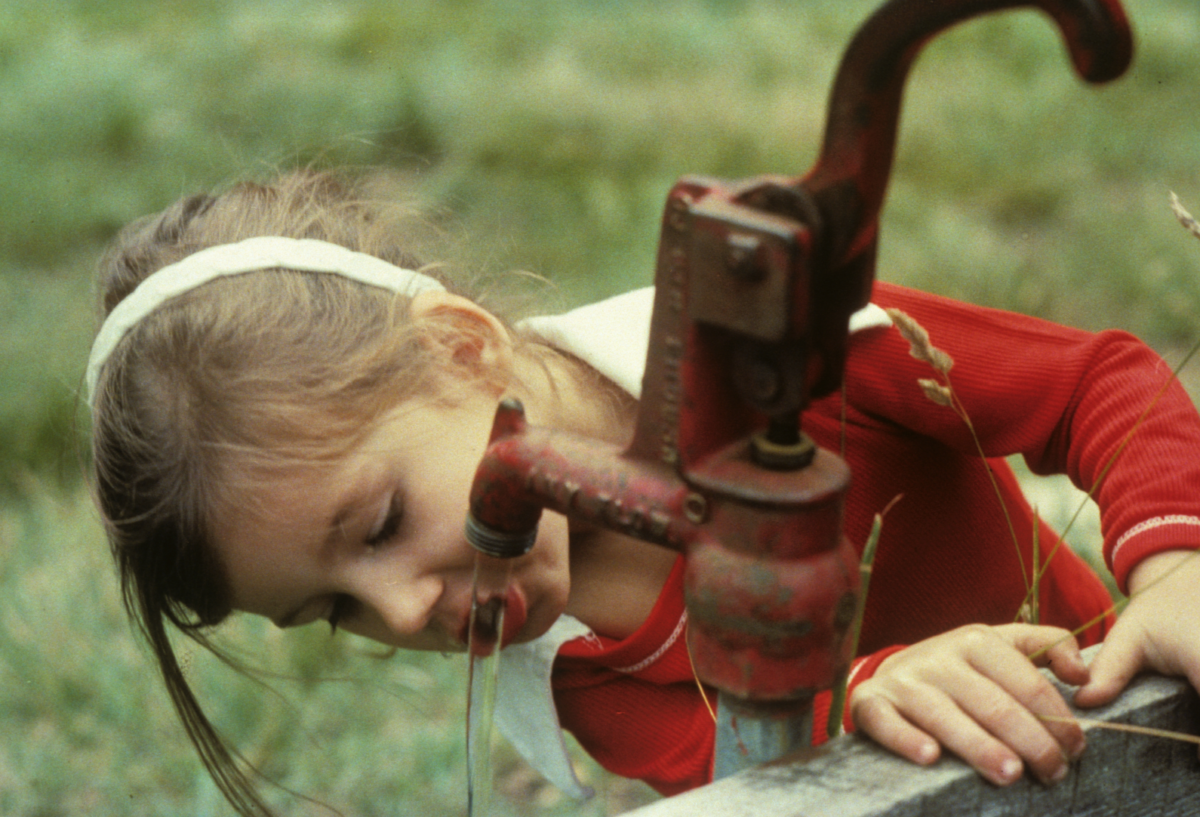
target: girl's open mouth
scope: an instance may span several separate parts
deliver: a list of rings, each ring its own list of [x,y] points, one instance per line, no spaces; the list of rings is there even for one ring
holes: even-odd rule
[[[493,649],[510,645],[524,627],[527,619],[527,607],[523,593],[514,585],[510,585],[504,596],[493,596],[476,604],[473,614],[464,625],[460,633],[460,640],[474,656],[489,656]],[[503,621],[499,620],[503,611]]]
[[[526,623],[527,613],[526,603],[522,592],[514,585],[509,586],[505,599],[505,608],[501,647],[509,646],[515,639]]]

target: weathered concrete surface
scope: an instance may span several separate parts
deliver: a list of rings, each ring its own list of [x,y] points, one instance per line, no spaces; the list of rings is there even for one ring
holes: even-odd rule
[[[1064,782],[1050,788],[1025,780],[1006,788],[992,787],[956,758],[947,757],[925,770],[902,760],[857,736],[844,736],[824,747],[743,772],[696,790],[629,812],[629,817],[935,817],[1029,817],[1033,815],[1069,815],[1073,817],[1183,817],[1200,814],[1200,769],[1196,744],[1097,728],[1088,728],[1088,749]],[[1078,711],[1079,717],[1197,734],[1200,729],[1200,700],[1184,681],[1142,676],[1110,707]]]

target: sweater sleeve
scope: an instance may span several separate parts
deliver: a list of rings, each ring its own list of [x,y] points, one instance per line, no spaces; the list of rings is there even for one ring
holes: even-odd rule
[[[851,696],[858,685],[872,677],[879,666],[884,660],[905,648],[899,645],[877,651],[869,655],[859,657],[854,660],[847,678],[847,684],[841,728],[844,733],[849,733],[855,730],[849,707]],[[826,742],[828,733],[827,724],[832,704],[832,692],[824,691],[817,695],[814,701],[813,728],[813,745],[820,745]]]
[[[874,300],[882,306],[903,309],[928,331],[933,345],[948,352],[955,361],[948,380],[970,419],[986,456],[1022,455],[1035,474],[1064,473],[1083,491],[1090,491],[1100,508],[1106,561],[1123,590],[1131,568],[1148,556],[1168,549],[1200,547],[1200,416],[1164,361],[1132,335],[1117,331],[1089,333],[1021,315],[964,304],[886,284],[877,284]],[[935,376],[929,366],[909,356],[907,343],[894,331],[876,331],[857,337],[858,353],[847,364],[847,400],[851,407],[971,453],[976,445],[966,424],[951,410],[924,399],[916,380]]]
[[[694,681],[658,684],[633,676],[609,676],[580,683],[578,678],[566,683],[556,683],[554,696],[563,727],[571,732],[593,759],[607,770],[621,776],[644,781],[661,794],[668,796],[705,784],[711,780],[714,742],[714,723]],[[717,698],[715,691],[707,690],[708,701],[715,707]]]
[[[620,640],[600,635],[566,642],[559,650],[552,677],[553,693],[561,724],[600,765],[618,775],[643,780],[663,795],[675,794],[711,780],[714,731],[709,705],[716,706],[716,692],[708,688],[702,695],[686,645],[686,617],[683,598],[684,559],[679,556],[647,620],[632,635]]]

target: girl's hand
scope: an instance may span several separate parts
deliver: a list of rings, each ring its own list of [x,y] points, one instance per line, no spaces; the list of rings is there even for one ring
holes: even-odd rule
[[[1113,700],[1139,671],[1148,670],[1175,676],[1185,676],[1195,688],[1200,689],[1200,641],[1196,636],[1200,621],[1200,555],[1192,551],[1168,551],[1148,558],[1136,567],[1129,578],[1131,598],[1091,664],[1091,680],[1076,693],[1075,703],[1082,707],[1100,706]]]
[[[849,704],[856,727],[893,752],[924,766],[936,760],[943,745],[996,785],[1006,785],[1020,778],[1024,764],[1041,780],[1047,783],[1059,781],[1086,746],[1084,735],[1059,692],[1037,669],[1027,656],[1045,649],[1037,664],[1050,667],[1062,682],[1078,686],[1089,678],[1076,641],[1067,631],[1052,627],[1014,624],[999,626],[969,625],[915,644],[883,660],[873,677],[857,686]],[[1065,719],[1044,721],[1039,715]]]

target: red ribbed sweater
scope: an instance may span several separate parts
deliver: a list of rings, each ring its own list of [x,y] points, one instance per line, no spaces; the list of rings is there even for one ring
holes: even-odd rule
[[[1178,383],[1169,385],[1102,480],[1103,471],[1138,418],[1171,376],[1168,367],[1140,341],[1122,332],[1087,333],[1016,314],[985,309],[882,283],[875,287],[874,303],[904,310],[928,330],[932,343],[954,357],[950,378],[989,458],[1021,453],[1034,473],[1065,473],[1084,491],[1096,487],[1108,563],[1122,589],[1132,565],[1162,549],[1200,547],[1200,418]],[[875,328],[852,336],[845,377],[845,456],[854,475],[846,504],[845,531],[861,549],[875,514],[903,494],[887,516],[877,554],[852,686],[868,677],[893,649],[968,623],[1013,622],[1024,597],[1032,550],[1033,514],[1004,460],[991,460],[1020,542],[1020,560],[996,495],[966,425],[953,411],[928,401],[916,381],[934,376],[929,367],[909,356],[908,345],[895,329]],[[714,725],[698,690],[684,644],[685,617],[678,563],[648,620],[629,639],[577,639],[561,648],[551,681],[561,722],[599,763],[616,774],[644,780],[665,795],[685,790],[711,779]],[[1081,559],[1064,547],[1058,551],[1040,586],[1040,621],[1075,629],[1109,609],[1110,601],[1102,582]],[[834,395],[817,402],[804,416],[805,428],[819,445],[837,451],[842,434],[842,395]],[[815,731],[821,734],[829,695],[818,696]],[[1107,620],[1080,636],[1085,646],[1102,639]],[[1040,537],[1042,558],[1058,537],[1043,525]]]

